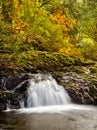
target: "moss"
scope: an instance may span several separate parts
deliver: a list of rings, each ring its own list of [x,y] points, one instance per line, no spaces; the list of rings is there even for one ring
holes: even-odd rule
[[[21,72],[31,71],[31,72],[36,70],[39,69],[37,70],[48,71],[55,71],[55,70],[57,71],[64,70],[64,67],[68,66],[77,65],[81,65],[85,63],[83,60],[77,57],[70,57],[70,56],[58,53],[51,53],[43,51],[39,51],[29,50],[31,51],[26,51],[18,53],[11,54],[7,53],[6,54],[0,53],[0,64],[1,72],[4,73],[6,72],[11,73],[9,72],[14,73],[20,72],[23,71]]]
[[[53,72],[53,77],[58,80],[58,79],[62,77],[64,73],[63,71],[57,71]]]
[[[91,74],[92,73],[97,73],[97,68],[95,67],[90,67]]]

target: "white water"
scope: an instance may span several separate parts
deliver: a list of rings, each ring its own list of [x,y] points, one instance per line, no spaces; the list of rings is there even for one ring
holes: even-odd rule
[[[24,108],[17,110],[17,113],[29,113],[27,114],[34,113],[63,113],[65,111],[70,111],[74,110],[83,111],[81,110],[85,111],[85,110],[87,111],[91,111],[96,110],[92,107],[94,106],[82,105],[72,104],[68,104],[66,105],[61,105],[47,106],[43,107],[43,106],[38,107],[26,108],[27,109]]]
[[[26,81],[29,81],[29,86],[27,92],[28,97],[27,98],[26,102],[27,108],[25,108],[24,103],[25,105],[24,101],[21,101],[21,109],[17,110],[13,109],[15,110],[6,109],[8,110],[5,112],[12,111],[16,111],[18,113],[29,113],[27,114],[34,113],[63,113],[65,111],[70,111],[74,110],[83,111],[85,110],[92,111],[94,110],[93,106],[83,105],[72,104],[71,101],[71,100],[67,92],[62,86],[58,85],[56,81],[52,76],[48,76],[46,75],[44,79],[43,75],[36,75],[37,76],[33,78]],[[25,81],[24,81],[18,85],[17,88],[22,87],[23,84],[27,82]]]
[[[29,81],[29,87],[27,91],[27,96],[28,94],[27,101],[27,108],[31,107],[46,106],[59,105],[70,104],[71,102],[70,98],[67,92],[62,86],[58,85],[56,81],[52,76],[48,76],[47,78],[43,79],[42,80],[41,76],[40,74],[40,78],[38,77],[39,79],[37,79],[37,83],[35,80],[31,79]],[[24,108],[24,103],[22,100],[21,104],[21,108]]]

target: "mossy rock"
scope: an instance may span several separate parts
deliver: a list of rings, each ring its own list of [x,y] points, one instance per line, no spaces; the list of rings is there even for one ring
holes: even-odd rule
[[[95,67],[90,67],[91,74],[92,73],[97,73],[97,67],[93,66]]]
[[[69,66],[78,66],[91,64],[93,62],[89,61],[87,63],[87,59],[85,62],[85,60],[78,57],[70,56],[62,54],[55,52],[49,53],[51,52],[42,51],[28,50],[30,51],[19,52],[21,53],[7,54],[8,53],[4,54],[0,54],[0,63],[1,73],[4,74],[8,74],[6,73],[10,74],[11,73],[16,74],[22,72],[31,72],[35,71],[40,70],[43,72],[44,71],[55,71],[59,70],[57,71],[63,70],[64,67]]]

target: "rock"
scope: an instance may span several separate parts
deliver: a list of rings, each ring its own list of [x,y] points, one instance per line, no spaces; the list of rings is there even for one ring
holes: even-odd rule
[[[65,72],[61,78],[60,76],[60,80],[58,79],[60,84],[64,86],[67,90],[73,101],[73,102],[77,103],[88,104],[97,104],[97,90],[96,85],[97,87],[97,79],[93,78],[92,79],[89,73],[89,75],[85,75],[87,73],[84,73],[84,77],[83,75],[82,77],[79,73],[78,75],[77,72],[66,72],[66,74]]]
[[[60,83],[59,84],[65,87],[69,94],[72,99],[72,101],[76,103],[87,104],[97,104],[97,73],[94,72],[94,70],[92,74],[91,72],[93,71],[89,71],[89,67],[87,72],[87,67],[82,67],[79,72],[77,72],[78,68],[77,68],[75,72],[73,69],[65,69],[65,72],[54,72],[56,80]],[[34,82],[38,82],[41,80],[45,80],[46,77],[45,76],[41,78],[39,73],[35,75],[30,73],[26,74],[23,73],[18,76],[13,76],[15,75],[8,76],[0,75],[0,110],[4,110],[8,107],[7,106],[12,109],[19,109],[20,107],[20,102],[25,100],[25,108],[26,106],[27,93],[27,89],[29,86],[29,79],[33,80]],[[50,76],[49,79],[51,78]]]
[[[0,111],[6,110],[7,109],[7,105],[2,102],[2,104],[0,100],[0,102]]]
[[[29,86],[29,81],[27,80],[25,80],[19,84],[14,90],[16,91],[14,92],[23,93],[27,90],[27,89]]]
[[[25,100],[25,105],[26,107],[27,92],[26,93],[28,86],[29,88],[29,83],[28,78],[30,81],[30,79],[34,81],[35,82],[40,82],[38,81],[43,80],[39,78],[41,77],[40,76],[39,74],[33,75],[35,74],[22,74],[18,76],[12,76],[12,75],[7,77],[1,76],[0,89],[0,110],[4,110],[8,107],[7,106],[11,109],[19,109],[20,107],[20,105],[21,101]],[[42,78],[44,79],[45,77]],[[37,81],[36,80],[37,78]]]
[[[2,110],[6,110],[8,102],[6,99],[6,96],[4,92],[0,91],[0,112]]]
[[[29,78],[33,76],[29,74],[21,74],[18,76],[11,75],[7,77],[8,76],[0,76],[0,88],[4,90],[13,90],[17,85],[25,80],[29,79]]]
[[[16,98],[14,98],[10,100],[10,104],[9,105],[10,109],[19,109],[20,107],[20,101]]]

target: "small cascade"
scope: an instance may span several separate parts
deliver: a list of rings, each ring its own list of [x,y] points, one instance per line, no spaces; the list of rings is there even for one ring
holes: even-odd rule
[[[67,92],[62,86],[58,85],[55,79],[51,76],[47,76],[41,77],[43,76],[39,75],[37,76],[33,79],[34,78],[30,79],[29,80],[29,87],[27,89],[27,93],[26,106],[27,108],[32,107],[44,106],[59,105],[69,104],[71,102],[70,99],[70,98]],[[24,106],[25,102],[23,101],[21,101],[21,107],[22,109],[25,105]]]

